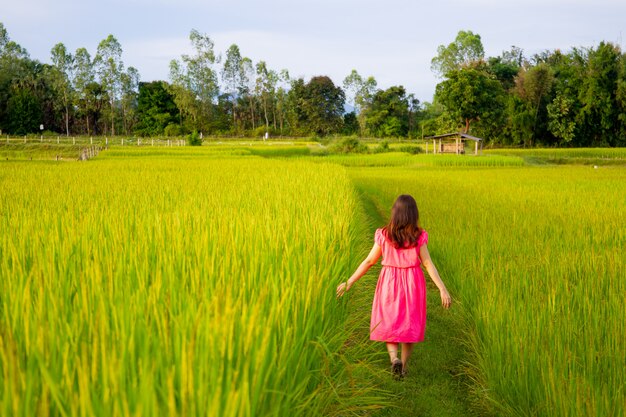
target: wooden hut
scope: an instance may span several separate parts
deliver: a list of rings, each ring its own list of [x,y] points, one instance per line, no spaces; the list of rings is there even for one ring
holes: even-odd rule
[[[465,154],[465,142],[468,140],[474,141],[474,155],[478,155],[479,145],[482,151],[482,143],[483,139],[463,133],[451,133],[427,137],[424,139],[432,139],[433,143],[433,154],[442,153]]]

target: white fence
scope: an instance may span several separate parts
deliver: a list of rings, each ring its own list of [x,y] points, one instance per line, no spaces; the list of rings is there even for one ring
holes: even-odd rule
[[[89,145],[112,146],[175,146],[187,146],[185,139],[138,138],[132,137],[74,137],[60,136],[52,137],[48,136],[32,137],[11,137],[8,135],[2,139],[2,143],[7,144],[36,144],[34,143],[65,145]]]

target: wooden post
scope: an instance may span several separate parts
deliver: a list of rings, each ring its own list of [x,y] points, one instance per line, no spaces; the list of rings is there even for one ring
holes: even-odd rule
[[[478,153],[478,141],[476,141],[475,144],[475,150],[474,155],[477,155]]]
[[[93,137],[90,137],[90,145],[93,145]]]
[[[73,137],[73,145],[75,145],[75,137]]]

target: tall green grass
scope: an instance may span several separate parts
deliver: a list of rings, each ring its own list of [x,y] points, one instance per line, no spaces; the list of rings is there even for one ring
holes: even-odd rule
[[[626,170],[580,167],[528,167],[521,169],[504,168],[479,170],[402,169],[360,168],[351,170],[356,183],[373,196],[382,212],[387,212],[397,194],[410,193],[417,199],[423,225],[429,232],[430,251],[442,277],[456,302],[452,308],[462,308],[467,319],[467,343],[474,356],[466,370],[476,383],[475,395],[480,406],[497,415],[518,416],[624,416],[626,400],[626,323],[624,316],[626,301],[626,268],[624,256],[626,245]]]
[[[189,148],[158,157],[117,158],[114,152],[84,163],[0,163],[0,394],[0,416],[122,416],[133,415],[228,416],[345,415],[385,403],[374,388],[354,393],[346,365],[338,354],[351,330],[344,326],[345,306],[334,298],[338,281],[352,272],[355,256],[357,199],[346,172],[334,165],[273,161],[260,158],[184,158]]]

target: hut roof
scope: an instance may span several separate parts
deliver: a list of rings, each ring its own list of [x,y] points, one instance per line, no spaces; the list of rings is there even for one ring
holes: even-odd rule
[[[463,133],[458,132],[454,133],[450,133],[439,135],[425,137],[425,139],[438,139],[453,138],[458,137],[462,139],[477,141],[481,141],[484,139],[473,136]]]

